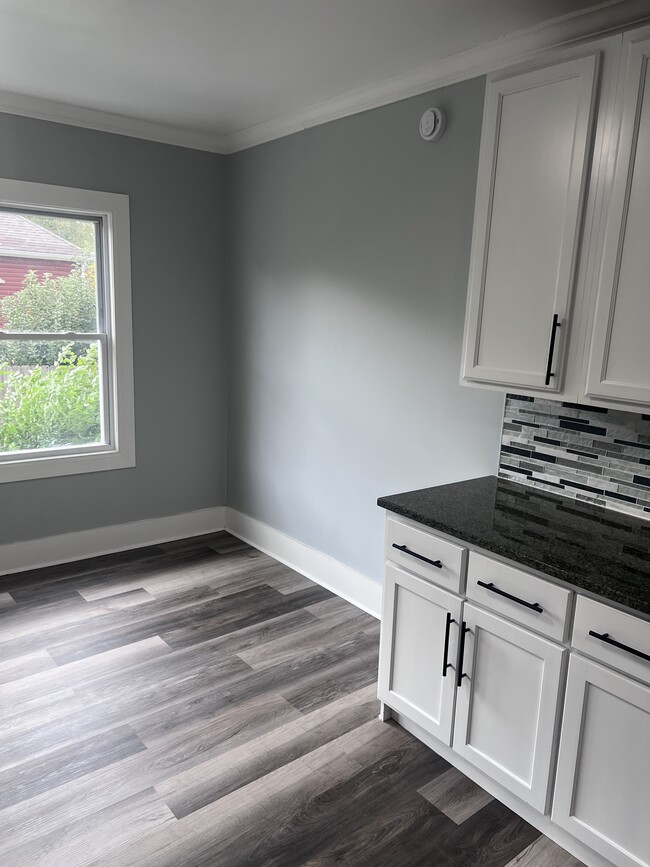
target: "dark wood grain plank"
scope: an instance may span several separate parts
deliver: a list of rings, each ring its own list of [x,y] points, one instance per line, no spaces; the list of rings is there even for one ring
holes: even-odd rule
[[[329,841],[325,841],[301,863],[301,867],[329,867],[336,864],[341,864],[347,867],[373,867],[377,865],[389,865],[393,867],[451,867],[451,858],[441,843],[449,822],[447,818],[411,790],[382,809],[367,816],[367,821],[354,829],[349,829],[345,837],[336,835]],[[474,865],[468,863],[465,867],[479,867],[478,863]]]
[[[95,557],[82,560],[8,574],[0,577],[0,592],[18,588],[22,590],[28,587],[44,588],[48,584],[56,580],[73,581],[78,577],[101,571],[107,568],[114,569],[130,564],[145,560],[164,560],[166,553],[160,548],[156,546],[149,546]]]
[[[453,867],[464,867],[469,863],[482,864],[486,867],[499,867],[510,860],[540,836],[539,831],[531,826],[501,803],[494,799],[460,825],[455,826],[449,835],[448,848],[453,857],[452,861]]]
[[[241,867],[246,864],[283,865],[300,865],[321,848],[347,836],[367,823],[368,816],[386,804],[387,792],[398,801],[403,790],[412,791],[414,781],[423,781],[435,773],[438,757],[414,740],[408,739],[395,749],[380,756],[375,762],[360,768],[309,798],[303,798],[288,816],[284,810],[270,807],[264,822],[256,822],[257,833],[230,840],[227,849],[219,852],[224,864]],[[376,721],[363,728],[380,727],[380,723]],[[351,759],[355,758],[354,752],[347,752]]]

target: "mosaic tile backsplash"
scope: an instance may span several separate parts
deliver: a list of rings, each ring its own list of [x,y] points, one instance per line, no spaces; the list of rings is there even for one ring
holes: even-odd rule
[[[641,414],[508,394],[506,398],[502,437],[499,476],[570,497],[650,519],[650,415]]]

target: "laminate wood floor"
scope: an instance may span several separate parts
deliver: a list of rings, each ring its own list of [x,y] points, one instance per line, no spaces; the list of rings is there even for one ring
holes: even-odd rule
[[[395,724],[379,722],[376,689],[379,625],[375,619],[228,534],[217,534],[0,578],[0,866],[5,867],[88,867],[200,867],[356,865],[452,867],[580,867],[578,863]]]

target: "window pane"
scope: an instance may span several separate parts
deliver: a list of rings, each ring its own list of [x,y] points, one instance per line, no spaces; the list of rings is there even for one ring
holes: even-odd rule
[[[85,341],[71,342],[60,340],[41,342],[10,340],[0,340],[0,455],[24,450],[47,449],[103,442],[101,402],[102,380],[99,341]]]
[[[99,331],[97,278],[98,268],[97,232],[99,220],[0,209],[0,328],[10,331],[58,332],[62,331],[95,332]]]

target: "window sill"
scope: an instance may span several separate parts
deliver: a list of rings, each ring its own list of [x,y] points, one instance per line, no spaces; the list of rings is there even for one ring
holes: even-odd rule
[[[22,481],[45,478],[128,468],[135,466],[135,453],[133,448],[125,448],[118,450],[95,452],[90,452],[83,454],[40,457],[11,461],[0,462],[0,483]]]

